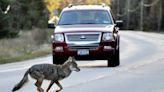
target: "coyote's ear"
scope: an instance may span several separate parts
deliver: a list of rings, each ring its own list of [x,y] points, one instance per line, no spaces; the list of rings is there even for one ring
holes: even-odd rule
[[[71,62],[73,61],[73,57],[69,56],[68,61],[72,61]]]
[[[76,61],[75,57],[72,57],[72,61],[75,62]]]

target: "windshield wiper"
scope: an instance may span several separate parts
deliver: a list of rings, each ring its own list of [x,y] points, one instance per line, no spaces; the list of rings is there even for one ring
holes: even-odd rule
[[[97,24],[95,23],[88,22],[86,23],[76,23],[79,24]]]
[[[73,24],[57,24],[60,25],[75,25]]]

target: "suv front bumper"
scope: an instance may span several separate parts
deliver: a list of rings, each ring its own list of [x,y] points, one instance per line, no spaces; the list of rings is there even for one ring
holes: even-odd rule
[[[98,44],[91,45],[89,44],[81,46],[79,45],[69,45],[65,43],[53,42],[52,41],[53,55],[61,57],[75,56],[76,57],[94,57],[96,59],[100,58],[101,59],[105,58],[103,57],[108,57],[114,54],[116,49],[116,45],[117,45],[115,41],[110,41],[106,42],[102,42]],[[85,52],[81,54],[79,54],[79,50],[89,51],[87,53]]]

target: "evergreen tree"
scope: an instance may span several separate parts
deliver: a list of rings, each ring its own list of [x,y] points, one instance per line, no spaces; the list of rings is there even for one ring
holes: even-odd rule
[[[47,28],[48,16],[48,12],[42,0],[0,0],[0,38],[13,37],[17,36],[20,30],[29,30],[33,28],[33,27],[40,28]],[[4,13],[4,12],[9,4],[11,7],[8,13]]]
[[[8,37],[12,37],[16,35],[17,33],[18,32],[14,32],[16,31],[12,29],[10,25],[10,20],[12,19],[8,13],[7,11],[7,7],[8,7],[10,3],[9,0],[0,0],[0,38]]]
[[[48,17],[48,13],[46,7],[45,8],[44,4],[42,0],[15,0],[14,5],[15,5],[15,9],[13,9],[13,12],[12,12],[15,19],[16,20],[20,23],[18,23],[18,28],[23,29],[32,29],[33,27],[42,28],[46,28],[47,26]]]

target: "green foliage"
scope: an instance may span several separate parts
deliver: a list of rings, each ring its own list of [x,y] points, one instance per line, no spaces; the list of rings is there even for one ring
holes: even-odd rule
[[[0,38],[13,37],[17,36],[20,30],[27,30],[35,28],[47,28],[48,14],[48,12],[42,1],[43,0],[0,0],[0,6],[4,12],[9,4],[11,7],[7,14],[2,14],[4,13],[0,12]]]
[[[48,13],[46,8],[43,3],[42,0],[15,0],[14,5],[16,5],[15,8],[12,13],[17,16],[14,17],[20,22],[18,24],[19,28],[24,29],[32,29],[33,27],[42,28],[46,28],[47,26],[48,17]]]
[[[11,18],[9,14],[5,14],[4,12],[5,12],[7,7],[9,4],[9,0],[0,0],[0,38],[8,37],[12,37],[16,36],[17,32],[15,29],[10,26],[10,20],[12,20],[12,16]]]

